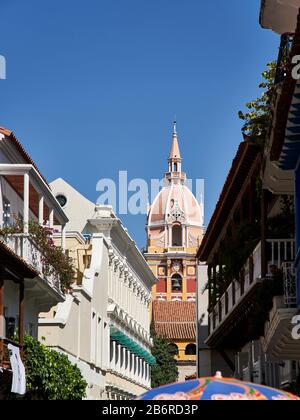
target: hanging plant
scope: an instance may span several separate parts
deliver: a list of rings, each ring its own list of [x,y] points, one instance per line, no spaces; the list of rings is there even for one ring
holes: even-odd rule
[[[238,281],[240,280],[240,273],[247,260],[255,248],[255,247],[259,241],[260,235],[260,225],[257,221],[253,223],[242,223],[241,225],[233,227],[231,234],[226,237],[222,244],[221,250],[222,258],[222,263],[224,266],[222,273],[223,277],[222,281],[225,288],[234,279]]]
[[[43,255],[43,273],[45,276],[58,275],[60,280],[61,287],[64,292],[70,289],[74,279],[75,273],[71,259],[61,248],[56,246],[53,240],[53,229],[39,225],[39,223],[33,220],[30,220],[28,230],[29,237]],[[24,225],[22,219],[18,218],[12,225],[0,229],[0,236],[5,238],[11,236],[11,235],[22,234]]]
[[[281,212],[277,215],[273,217],[268,219],[268,239],[294,239],[295,235],[295,211],[293,197],[285,195],[281,197]]]
[[[267,64],[267,69],[262,74],[263,82],[258,86],[264,90],[260,97],[246,104],[247,112],[239,111],[239,118],[244,121],[244,124],[242,130],[245,140],[255,142],[263,145],[266,139],[269,126],[271,119],[271,102],[273,94],[275,77],[277,66],[277,61],[273,61]]]

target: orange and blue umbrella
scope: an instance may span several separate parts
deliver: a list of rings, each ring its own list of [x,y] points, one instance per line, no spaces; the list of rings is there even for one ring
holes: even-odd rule
[[[256,384],[245,382],[230,378],[222,378],[220,374],[216,376],[191,380],[181,383],[177,383],[160,387],[149,391],[137,399],[142,400],[182,400],[180,401],[187,400],[193,401],[202,400],[274,400],[300,400],[299,398],[289,393],[279,390]]]

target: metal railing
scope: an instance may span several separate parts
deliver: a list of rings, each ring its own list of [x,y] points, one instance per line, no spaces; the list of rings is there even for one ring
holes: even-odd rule
[[[297,290],[296,271],[293,263],[291,262],[286,262],[282,264],[283,281],[284,297],[284,302],[286,307],[291,308],[297,307]]]
[[[275,79],[275,85],[279,84],[280,83],[284,80],[287,75],[288,67],[287,69],[290,59],[290,52],[293,44],[294,36],[293,34],[283,34],[281,37],[281,43],[280,45],[278,58]]]
[[[214,307],[209,316],[210,329],[210,333],[217,329],[224,319],[228,317],[235,308],[258,281],[264,281],[261,277],[261,241],[255,249],[245,265],[245,275],[242,281],[233,280]],[[271,259],[268,261],[269,265],[275,265],[282,269],[284,281],[285,299],[287,305],[295,305],[297,298],[296,280],[292,262],[295,257],[295,240],[291,239],[271,239],[266,241],[270,248],[269,250]],[[248,267],[250,260],[253,270],[253,276],[250,275]]]

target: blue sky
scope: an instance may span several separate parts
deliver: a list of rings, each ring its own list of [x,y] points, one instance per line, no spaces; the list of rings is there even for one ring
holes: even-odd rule
[[[166,161],[170,147],[173,119],[176,114],[184,167],[190,178],[204,178],[206,185],[206,223],[209,221],[238,145],[242,138],[237,113],[247,101],[257,96],[261,73],[267,62],[277,57],[279,38],[274,34],[260,28],[258,21],[260,0],[125,0],[43,0],[0,0],[1,27],[0,54],[7,58],[7,80],[0,82],[0,125],[13,129],[49,181],[61,176],[92,201],[97,201],[96,182],[102,178],[117,179],[119,170],[128,170],[128,178],[161,178],[166,170]],[[122,218],[139,246],[145,246],[145,216],[127,216]]]

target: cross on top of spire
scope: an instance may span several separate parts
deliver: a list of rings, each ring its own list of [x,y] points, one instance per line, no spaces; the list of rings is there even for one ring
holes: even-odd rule
[[[173,135],[177,135],[177,122],[175,118],[173,128]]]

